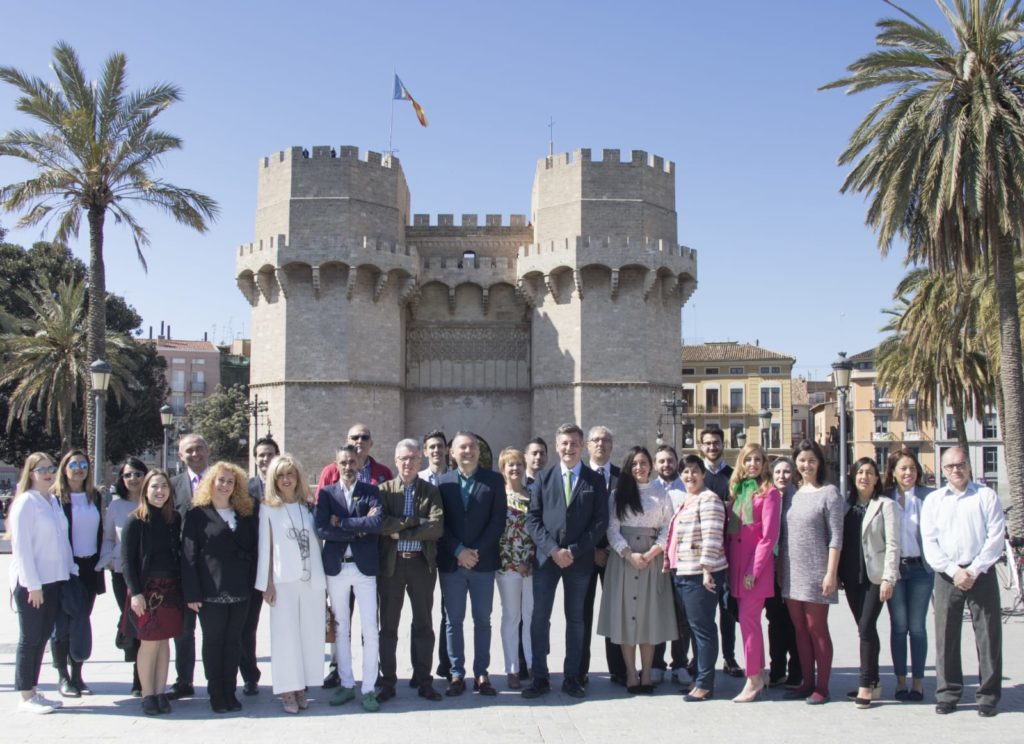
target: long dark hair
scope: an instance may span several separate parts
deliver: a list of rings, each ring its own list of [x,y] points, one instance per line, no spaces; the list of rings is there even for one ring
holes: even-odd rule
[[[876,482],[870,498],[872,500],[878,498],[882,491],[881,477],[879,471],[876,461],[870,457],[862,457],[853,463],[849,471],[847,489],[848,489],[847,500],[848,504],[852,506],[858,502],[859,496],[858,490],[856,484],[856,475],[860,468],[866,465],[870,465],[874,469],[876,477]]]
[[[825,483],[826,466],[824,452],[818,443],[812,440],[804,439],[799,442],[794,449],[792,454],[792,458],[795,463],[799,455],[803,452],[811,452],[818,461],[818,465],[816,473],[816,485],[820,487]],[[802,485],[803,479],[798,469],[794,468],[794,482],[798,485]]]
[[[148,468],[144,462],[134,457],[128,457],[121,465],[118,470],[118,476],[114,486],[116,494],[121,498],[127,500],[129,497],[128,491],[124,483],[123,474],[126,467],[130,467],[134,471],[142,472],[144,477],[148,472]]]
[[[629,451],[623,462],[614,495],[616,516],[620,520],[624,520],[628,512],[639,515],[644,511],[640,497],[639,487],[632,473],[632,469],[638,456],[642,455],[646,458],[650,469],[653,469],[653,461],[649,452],[646,448],[639,446],[634,446]]]
[[[887,493],[895,490],[898,486],[895,476],[895,470],[901,459],[906,458],[910,459],[915,466],[917,475],[915,481],[915,485],[919,486],[923,485],[923,470],[919,461],[915,453],[911,450],[906,448],[902,448],[890,454],[887,465],[883,484],[883,488]]]

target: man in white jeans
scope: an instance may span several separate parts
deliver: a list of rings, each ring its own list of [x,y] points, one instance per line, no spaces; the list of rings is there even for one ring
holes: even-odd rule
[[[323,561],[328,590],[337,623],[336,642],[336,658],[341,684],[330,700],[331,705],[340,705],[356,697],[351,652],[349,598],[353,592],[360,616],[363,660],[361,704],[366,711],[374,712],[380,709],[374,691],[377,674],[379,635],[377,623],[377,601],[376,578],[378,570],[378,537],[381,529],[382,517],[378,487],[358,481],[358,455],[353,445],[343,445],[337,452],[336,463],[340,476],[339,482],[321,488],[316,499],[316,526],[319,537],[324,540]]]

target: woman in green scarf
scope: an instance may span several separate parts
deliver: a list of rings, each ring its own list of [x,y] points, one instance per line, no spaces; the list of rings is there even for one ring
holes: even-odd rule
[[[774,594],[775,550],[780,530],[781,496],[772,483],[764,451],[758,444],[750,443],[740,451],[730,482],[729,513],[726,534],[726,550],[729,566],[729,585],[739,607],[739,622],[743,641],[747,682],[733,702],[753,702],[760,696],[766,685],[764,642],[761,617],[766,599]]]

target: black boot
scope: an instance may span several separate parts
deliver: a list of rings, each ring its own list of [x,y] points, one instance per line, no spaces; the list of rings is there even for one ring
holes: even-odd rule
[[[243,706],[236,696],[237,682],[233,680],[224,685],[222,689],[223,700],[226,706],[229,711],[241,711]]]
[[[59,692],[64,697],[77,698],[81,696],[81,692],[71,679],[68,669],[69,653],[69,640],[51,640],[50,647],[53,665],[58,674],[59,682]]]
[[[141,684],[138,675],[138,671],[137,664],[133,664],[133,678],[131,692],[132,697],[137,697],[141,696]]]
[[[79,691],[81,695],[91,695],[92,693],[91,689],[86,685],[82,678],[82,672],[83,662],[79,662],[72,660],[70,661],[71,675],[71,682]]]

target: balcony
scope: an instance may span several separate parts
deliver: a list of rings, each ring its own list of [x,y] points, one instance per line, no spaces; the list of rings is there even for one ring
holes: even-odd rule
[[[875,398],[871,406],[872,410],[891,410],[894,406],[892,398],[880,398]]]
[[[190,390],[193,394],[198,393],[205,394],[206,390],[206,385],[204,381],[192,381],[190,384]]]
[[[921,433],[916,431],[909,431],[904,433],[903,437],[903,441],[910,442],[918,442],[923,440]]]
[[[889,432],[874,432],[872,435],[872,442],[887,442],[894,441],[896,438],[894,434]]]

